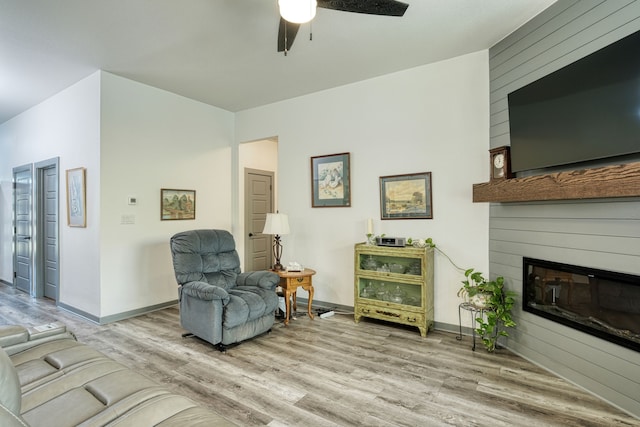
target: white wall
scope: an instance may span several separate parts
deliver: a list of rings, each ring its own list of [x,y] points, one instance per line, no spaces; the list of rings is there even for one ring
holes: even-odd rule
[[[60,278],[59,301],[88,313],[98,313],[100,305],[100,265],[99,261],[100,217],[99,201],[100,187],[100,126],[99,119],[100,97],[100,73],[95,73],[0,126],[0,175],[2,204],[0,208],[0,279],[12,283],[13,268],[12,261],[12,168],[23,164],[32,163],[59,156],[60,194],[59,236],[60,252]],[[78,167],[87,167],[87,228],[71,228],[66,225],[65,180],[65,170]]]
[[[0,139],[12,159],[2,161],[2,279],[10,281],[12,271],[10,249],[11,191],[8,187],[13,166],[61,155],[61,170],[81,166],[88,167],[88,229],[71,229],[62,225],[61,246],[61,302],[103,319],[172,300],[177,297],[167,240],[175,232],[192,228],[208,227],[231,228],[237,240],[242,238],[241,173],[243,166],[269,169],[256,163],[251,154],[240,154],[239,143],[278,136],[278,208],[290,216],[292,234],[284,237],[284,262],[296,260],[319,271],[314,280],[317,300],[353,306],[353,244],[364,239],[366,218],[376,218],[375,233],[407,237],[430,237],[461,266],[487,270],[488,205],[471,203],[471,184],[488,180],[488,52],[477,53],[246,111],[232,113],[106,73],[98,73],[1,127]],[[434,220],[379,220],[379,176],[432,171]],[[311,208],[309,157],[342,152],[351,152],[352,208]],[[436,322],[457,324],[457,291],[462,274],[440,255],[436,255]],[[197,190],[197,213],[195,221],[159,221],[160,188],[180,188]],[[135,215],[135,225],[121,225],[122,215]],[[30,144],[28,149],[14,148],[15,140]],[[127,205],[128,195],[138,198],[138,206]],[[54,150],[47,148],[49,142],[62,148]]]
[[[484,51],[392,74],[346,86],[245,111],[236,114],[236,142],[278,135],[278,165],[279,210],[289,214],[291,234],[283,237],[283,263],[294,260],[317,270],[314,282],[316,300],[353,306],[353,245],[364,240],[367,218],[375,218],[375,233],[404,237],[430,237],[462,267],[475,267],[486,273],[488,264],[488,205],[472,203],[472,183],[488,181],[489,111],[488,86],[488,54]],[[379,197],[379,176],[432,171],[434,220],[380,220]],[[310,156],[351,152],[352,208],[311,208]],[[435,316],[437,321],[457,325],[457,290],[463,275],[437,253],[435,275]]]
[[[107,73],[102,73],[101,157],[102,169],[101,202],[101,237],[100,241],[101,269],[102,317],[164,303],[177,299],[177,287],[170,256],[169,239],[176,232],[199,228],[214,228],[231,229],[231,146],[233,139],[233,113]],[[196,190],[196,220],[160,221],[160,188]],[[122,215],[135,215],[135,225],[121,225]],[[128,205],[128,196],[135,196],[139,202],[136,206]]]
[[[98,72],[0,126],[0,174],[2,206],[0,212],[0,279],[12,283],[12,167],[60,156],[60,304],[98,320],[177,300],[177,291],[168,244],[170,236],[179,231],[196,228],[231,228],[231,150],[234,118],[232,113],[104,72]],[[64,170],[76,167],[87,167],[87,228],[72,228],[66,226]],[[196,220],[160,221],[160,188],[196,189]],[[121,225],[122,215],[135,215],[135,225]],[[137,206],[128,205],[129,195],[138,198]]]

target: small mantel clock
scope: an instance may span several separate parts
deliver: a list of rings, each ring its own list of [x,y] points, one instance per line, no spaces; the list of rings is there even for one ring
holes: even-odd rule
[[[490,179],[492,181],[498,181],[512,178],[510,159],[510,146],[503,146],[489,150],[490,154],[490,166],[491,170]]]

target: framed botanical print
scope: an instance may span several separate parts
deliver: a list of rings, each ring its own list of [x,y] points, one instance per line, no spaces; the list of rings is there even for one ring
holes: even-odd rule
[[[351,200],[350,177],[350,153],[341,153],[329,155],[311,157],[311,176],[312,198],[312,207],[350,207]]]
[[[81,167],[73,169],[66,170],[66,190],[67,212],[67,222],[69,227],[86,227],[86,168]]]
[[[433,219],[431,180],[431,172],[424,172],[412,174],[388,176],[380,177],[380,189],[381,219]]]

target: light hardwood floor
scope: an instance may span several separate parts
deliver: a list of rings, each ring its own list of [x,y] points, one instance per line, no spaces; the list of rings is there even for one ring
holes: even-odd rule
[[[96,348],[122,363],[211,408],[235,423],[244,426],[540,426],[640,426],[640,420],[633,418],[506,350],[490,355],[481,348],[472,353],[469,336],[459,343],[451,333],[434,331],[422,339],[416,329],[365,320],[355,325],[353,316],[343,315],[313,320],[301,315],[287,327],[278,322],[271,332],[221,353],[208,344],[195,338],[181,338],[177,306],[106,325],[100,326],[57,308],[50,300],[33,298],[0,283],[0,323],[33,326],[54,321],[65,323],[77,336],[79,340]]]

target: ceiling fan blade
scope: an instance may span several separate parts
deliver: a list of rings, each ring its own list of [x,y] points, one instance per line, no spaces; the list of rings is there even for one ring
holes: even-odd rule
[[[277,48],[277,52],[289,51],[294,41],[300,26],[299,24],[292,23],[280,18]],[[286,41],[286,50],[285,47],[285,39]]]
[[[403,16],[409,5],[408,4],[393,0],[318,0],[317,3],[318,7],[348,12],[368,14],[390,16]]]

